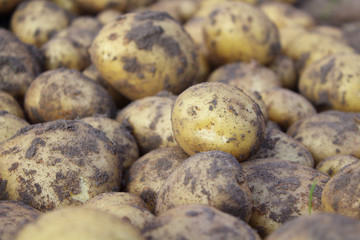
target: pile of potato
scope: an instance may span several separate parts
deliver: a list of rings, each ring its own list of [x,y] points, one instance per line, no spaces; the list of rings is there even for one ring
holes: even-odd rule
[[[244,239],[253,240],[268,239],[336,239],[354,240],[360,237],[360,100],[360,2],[355,0],[73,0],[0,0],[0,239],[14,240],[49,239],[110,239]]]

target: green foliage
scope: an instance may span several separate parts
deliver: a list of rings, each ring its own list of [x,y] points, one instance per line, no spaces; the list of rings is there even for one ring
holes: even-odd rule
[[[316,184],[316,180],[315,179],[311,187],[309,195],[309,215],[311,215],[312,205],[312,201],[313,193],[315,189]]]

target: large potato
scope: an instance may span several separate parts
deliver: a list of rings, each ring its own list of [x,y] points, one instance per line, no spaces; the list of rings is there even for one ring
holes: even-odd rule
[[[127,184],[126,185],[126,191],[134,194],[140,197],[146,202],[150,210],[154,212],[155,203],[158,192],[162,185],[170,175],[183,161],[189,157],[181,148],[177,147],[171,148],[162,148],[156,149],[144,155],[133,163],[126,175]]]
[[[174,171],[165,181],[158,192],[155,208],[155,214],[160,214],[172,208],[179,206],[193,203],[206,204],[237,217],[247,222],[250,218],[252,205],[250,191],[241,166],[237,160],[231,155],[227,153],[219,151],[210,151],[196,154],[187,159],[178,167]]]
[[[21,129],[29,125],[29,123],[23,119],[11,114],[6,111],[4,111],[0,110],[0,142],[2,142],[10,138],[14,135]]]
[[[1,199],[21,201],[35,208],[43,211],[70,205],[80,205],[92,197],[103,192],[119,190],[121,178],[121,164],[116,154],[115,146],[105,135],[102,131],[93,128],[89,125],[81,121],[59,120],[42,124],[31,125],[20,130],[17,134],[0,145],[0,167],[1,191]]]
[[[220,211],[215,208],[209,206],[197,204],[190,204],[177,207],[169,210],[161,214],[143,228],[142,233],[146,239],[165,239],[169,240],[190,239],[215,240],[221,239],[232,240],[260,240],[260,238],[256,232],[248,225],[243,221],[235,217]]]
[[[257,151],[264,137],[265,129],[265,122],[264,117],[258,105],[250,97],[237,87],[222,83],[211,82],[198,84],[191,87],[178,96],[172,111],[171,119],[174,136],[179,145],[190,155],[200,152],[218,150],[230,153],[236,157],[240,162],[246,159]]]
[[[104,26],[95,39],[90,49],[91,59],[103,78],[118,91],[128,98],[133,100],[154,95],[163,90],[167,90],[173,93],[178,94],[192,84],[197,76],[198,62],[195,45],[190,37],[185,31],[182,26],[178,23],[165,12],[147,11],[141,11],[143,12],[131,13],[124,15],[116,21],[108,24]]]
[[[28,224],[18,233],[16,240],[65,240],[116,240],[144,240],[140,233],[140,231],[129,223],[119,218],[107,213],[92,209],[70,207],[49,212],[44,214],[35,221]]]
[[[38,76],[30,85],[24,100],[25,110],[28,116],[33,123],[37,123],[61,119],[73,119],[90,116],[97,114],[104,114],[105,116],[112,117],[115,113],[115,105],[114,101],[106,90],[101,85],[86,77],[78,71],[64,68],[47,71]]]
[[[313,103],[318,106],[323,106],[332,109],[349,112],[360,112],[360,97],[359,93],[360,89],[360,54],[339,54],[326,57],[312,64],[301,74],[299,82],[299,91]]]
[[[253,212],[250,221],[251,226],[258,230],[259,234],[264,237],[272,232],[288,221],[302,215],[308,214],[309,210],[309,194],[313,183],[316,182],[312,197],[312,212],[321,212],[321,195],[324,187],[329,178],[328,176],[317,170],[297,164],[274,159],[259,159],[242,163],[247,181],[250,189],[253,202]]]
[[[249,61],[254,59],[263,64],[271,62],[280,51],[281,48],[278,30],[275,26],[262,11],[251,5],[246,3],[229,1],[219,4],[208,16],[205,21],[203,26],[206,45],[209,51],[211,56],[216,62],[221,64],[239,61]]]

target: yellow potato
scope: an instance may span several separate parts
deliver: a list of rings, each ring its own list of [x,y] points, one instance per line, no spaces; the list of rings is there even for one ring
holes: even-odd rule
[[[101,193],[90,199],[85,203],[82,205],[91,208],[96,208],[94,207],[100,208],[109,206],[116,205],[126,204],[136,206],[142,208],[147,208],[147,206],[145,202],[139,197],[130,193],[126,192],[104,192],[106,193]]]
[[[22,108],[21,108],[19,104],[14,97],[10,94],[4,91],[1,91],[0,89],[0,110],[2,111],[6,111],[20,118],[24,118],[24,112]]]
[[[284,55],[280,54],[275,59],[269,67],[271,69],[277,74],[280,80],[282,88],[294,89],[298,86],[297,76],[298,78],[297,73],[296,67],[294,61],[290,58]]]
[[[79,7],[80,8],[84,11],[92,13],[97,13],[104,10],[108,8],[114,9],[122,12],[126,9],[128,2],[127,0],[74,0]]]
[[[338,171],[347,166],[354,163],[360,162],[360,159],[349,155],[337,155],[330,157],[326,158],[319,163],[316,167],[316,169],[327,174],[331,177],[335,175]]]
[[[6,111],[0,110],[0,142],[2,142],[10,138],[14,135],[21,129],[29,125],[29,123],[23,119],[16,116]]]
[[[115,9],[107,9],[98,13],[96,17],[100,22],[100,23],[104,25],[110,22],[114,21],[121,16],[121,12]]]

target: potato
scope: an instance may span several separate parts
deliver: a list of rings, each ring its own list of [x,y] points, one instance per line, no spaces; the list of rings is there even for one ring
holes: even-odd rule
[[[266,106],[269,115],[269,119],[277,123],[284,129],[288,128],[295,122],[304,118],[312,116],[316,114],[316,110],[312,105],[306,98],[299,94],[290,90],[283,88],[274,88],[261,92],[262,99]]]
[[[92,61],[104,79],[106,81],[127,98],[134,100],[154,95],[160,91],[166,90],[176,94],[180,93],[194,82],[197,76],[199,61],[194,43],[191,38],[185,31],[181,25],[174,20],[166,12],[146,11],[136,12],[124,15],[116,21],[108,24],[104,26],[95,39],[91,47],[90,52]]]
[[[22,129],[16,135],[0,144],[0,177],[2,189],[2,199],[21,201],[39,210],[45,211],[60,207],[72,205],[80,205],[92,197],[103,192],[119,190],[121,177],[121,166],[115,150],[115,146],[105,135],[102,131],[93,128],[89,125],[81,121],[59,120],[42,124],[31,125]]]
[[[174,170],[172,174],[165,180],[158,193],[155,208],[155,214],[158,215],[172,208],[179,206],[193,203],[206,204],[237,217],[248,223],[251,216],[252,208],[251,196],[242,168],[237,160],[231,155],[227,153],[219,151],[210,151],[196,154],[190,157]]]
[[[268,237],[267,240],[316,240],[321,239],[344,240],[356,240],[360,235],[360,222],[350,218],[343,216],[334,214],[326,213],[317,213],[310,216],[302,216],[287,223],[282,226]]]
[[[171,125],[171,111],[177,97],[163,91],[163,95],[160,95],[148,97],[134,101],[117,113],[116,120],[120,122],[130,129],[138,144],[141,155],[157,148],[166,147],[175,147],[177,144],[174,139]]]
[[[248,62],[254,59],[263,64],[270,63],[281,50],[279,34],[276,27],[263,12],[250,4],[239,2],[234,2],[230,1],[219,4],[217,8],[210,13],[206,19],[203,26],[206,45],[212,57],[216,59],[218,64],[231,63],[231,62],[242,61]]]
[[[70,12],[75,15],[79,15],[81,13],[81,9],[80,8],[76,2],[77,1],[71,0],[53,0],[51,1],[55,3],[59,6],[65,10],[69,12]]]
[[[191,204],[189,205],[180,206],[169,210],[160,215],[147,225],[145,227],[142,231],[143,236],[147,239],[166,239],[170,240],[183,239],[227,239],[260,240],[260,238],[256,232],[243,221],[228,214],[222,212],[212,207],[198,204]]]
[[[1,64],[0,73],[0,90],[7,92],[16,98],[17,98],[22,100],[28,87],[33,80],[40,72],[40,67],[39,63],[28,47],[17,39],[11,32],[4,29],[0,28],[0,66]]]
[[[83,11],[91,13],[97,13],[109,8],[117,10],[121,12],[125,11],[125,10],[127,6],[127,0],[74,0],[77,4]]]
[[[358,158],[360,157],[360,151],[359,147],[360,141],[360,137],[358,133],[359,129],[359,123],[360,115],[357,113],[347,113],[336,111],[328,111],[306,118],[295,123],[288,129],[287,133],[301,143],[311,152],[316,165],[324,159],[336,155],[351,155]]]
[[[104,132],[108,138],[116,144],[116,149],[119,159],[122,164],[123,169],[126,169],[130,167],[130,165],[138,159],[139,155],[138,147],[135,138],[131,134],[125,127],[115,120],[109,118],[103,117],[97,116],[99,117],[90,117],[82,118],[81,120],[91,125],[91,126]]]
[[[119,205],[124,204],[136,206],[142,208],[147,208],[147,206],[145,202],[139,197],[130,193],[126,192],[107,192],[96,195],[95,197],[94,197],[90,199],[85,203],[82,205],[91,208],[101,208],[113,205]]]
[[[348,43],[343,32],[341,28],[333,26],[327,25],[318,25],[314,27],[310,30],[313,32],[322,34],[327,35],[334,39],[345,43],[346,44]]]
[[[351,164],[360,162],[360,159],[357,158],[350,155],[337,155],[330,157],[326,158],[319,163],[316,167],[316,169],[327,174],[331,177],[335,175],[338,171],[347,166]]]
[[[265,138],[262,143],[259,149],[249,160],[263,158],[273,158],[300,164],[309,167],[314,167],[314,161],[312,156],[310,152],[299,142],[288,135],[284,133],[277,129],[267,126]]]
[[[0,201],[0,238],[4,240],[9,240],[14,239],[17,232],[26,224],[36,219],[40,215],[39,211],[23,203],[14,201]]]
[[[1,14],[5,14],[8,13],[16,7],[21,1],[22,0],[10,0],[12,1],[6,0],[0,0],[0,12]]]
[[[270,20],[274,22],[279,29],[285,27],[290,26],[299,25],[306,28],[310,28],[315,25],[315,21],[313,17],[308,13],[293,6],[286,3],[276,2],[271,2],[260,5],[260,9],[265,13]]]
[[[352,48],[353,47],[359,54],[360,50],[360,19],[359,21],[346,24],[342,27],[343,33],[344,37],[345,35],[346,40]]]
[[[151,211],[154,211],[155,203],[158,191],[162,185],[170,175],[183,161],[189,157],[181,148],[177,147],[171,148],[161,148],[153,150],[148,153],[144,155],[131,165],[131,166],[125,177],[127,181],[126,187],[126,191],[140,197],[144,200]]]
[[[23,110],[19,104],[14,97],[10,94],[4,91],[1,91],[0,89],[0,110],[6,111],[20,118],[24,118],[24,114]]]
[[[205,42],[203,34],[203,25],[205,18],[203,17],[194,17],[190,19],[185,23],[184,22],[184,27],[187,32],[191,37],[196,45],[201,46],[205,46]]]
[[[196,1],[190,0],[164,0],[162,1],[158,1],[148,7],[149,10],[162,11],[169,13],[169,15],[175,19],[180,22],[184,22],[190,18],[196,11],[198,6],[197,5]]]
[[[285,223],[299,216],[308,214],[309,202],[309,195],[312,184],[316,182],[312,197],[312,212],[321,212],[321,195],[324,187],[329,177],[321,172],[311,168],[281,160],[271,159],[266,160],[257,159],[259,160],[248,161],[241,164],[244,169],[247,183],[248,182],[253,202],[253,212],[250,221],[250,225],[257,230],[262,237],[265,237]]]
[[[14,135],[21,129],[29,125],[29,123],[25,121],[25,120],[7,112],[7,111],[0,110],[0,142],[2,142],[10,138]]]
[[[16,240],[46,240],[44,239],[60,240],[64,239],[71,240],[101,240],[105,239],[112,240],[121,240],[125,239],[138,240],[143,240],[139,230],[127,222],[119,218],[98,210],[82,208],[71,207],[49,212],[44,214],[35,221],[26,225],[17,235]]]
[[[95,114],[104,114],[105,116],[112,117],[115,112],[115,103],[107,91],[100,85],[83,75],[79,71],[63,68],[58,69],[45,72],[38,76],[31,84],[26,94],[24,103],[26,112],[33,123],[37,123],[61,119],[72,119],[85,117],[94,115]]]
[[[248,63],[244,63],[240,62],[223,65],[212,72],[208,79],[208,82],[221,82],[236,86],[241,89],[247,93],[254,92],[256,91],[260,93],[263,91],[276,87],[280,87],[281,83],[279,78],[274,71],[261,65],[254,61]]]
[[[97,33],[101,29],[103,24],[96,18],[92,16],[78,16],[80,17],[76,17],[71,23],[70,28],[77,28],[86,30]],[[61,31],[59,33],[60,35],[62,31],[63,32],[66,31],[65,29]],[[90,45],[92,43],[89,43],[89,47]]]
[[[299,82],[299,92],[316,105],[327,107],[328,109],[332,109],[349,112],[359,112],[360,108],[359,104],[360,98],[359,94],[360,84],[360,54],[339,54],[326,57],[311,65],[301,74]]]
[[[281,46],[282,46],[282,53],[285,54],[287,49],[288,49],[291,42],[295,40],[295,39],[303,34],[307,34],[308,32],[304,27],[300,26],[287,26],[289,27],[284,27],[280,29],[279,30]]]
[[[360,163],[357,162],[343,168],[334,175],[325,186],[322,195],[322,206],[325,211],[336,213],[358,219],[360,219],[360,179]]]
[[[98,13],[96,17],[100,22],[100,23],[104,25],[113,21],[114,21],[122,15],[123,14],[119,11],[115,9],[107,9]]]
[[[215,150],[227,152],[235,156],[239,161],[243,161],[255,153],[258,149],[264,137],[265,129],[265,119],[258,105],[249,96],[239,89],[227,84],[210,82],[212,83],[203,83],[192,86],[179,95],[172,110],[171,119],[174,137],[183,150],[190,155],[200,152]]]
[[[38,0],[36,1],[26,1],[20,4],[16,9],[11,19],[11,29],[14,34],[23,42],[34,45],[38,47],[42,46],[46,41],[48,41],[53,34],[69,25],[70,21],[71,21],[70,16],[67,12],[54,3],[52,2]]]
[[[295,64],[293,60],[285,55],[279,54],[272,63],[269,67],[269,68],[275,72],[280,80],[282,88],[292,89],[296,88],[298,84],[297,77],[297,72]]]

